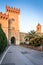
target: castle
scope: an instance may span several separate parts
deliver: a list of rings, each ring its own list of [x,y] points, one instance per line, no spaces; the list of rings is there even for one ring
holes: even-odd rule
[[[19,21],[20,9],[14,8],[12,8],[8,6],[6,6],[6,13],[2,14],[4,13],[0,12],[0,24],[2,28],[6,35],[9,42],[15,42],[16,45],[19,45],[20,41],[24,42],[25,41],[24,37],[28,34],[27,33],[23,33],[19,31]],[[36,28],[37,28],[36,32],[37,30],[37,33],[41,33],[41,25],[39,23]]]
[[[21,38],[21,34],[20,30],[19,32],[19,21],[20,9],[14,8],[12,8],[8,6],[6,6],[6,13],[2,14],[4,13],[0,12],[0,24],[2,28],[6,35],[9,42],[12,41],[10,42],[15,42],[16,45],[19,45]],[[25,32],[25,35],[23,32],[22,34],[24,34],[24,36],[27,34]],[[23,41],[25,41],[24,39]]]
[[[3,15],[1,11],[0,14],[0,24],[6,35],[8,40],[10,41],[10,40],[14,39],[15,40],[16,38],[16,45],[19,45],[19,18],[20,10],[16,8],[11,8],[8,6],[6,6],[6,13],[4,14]]]

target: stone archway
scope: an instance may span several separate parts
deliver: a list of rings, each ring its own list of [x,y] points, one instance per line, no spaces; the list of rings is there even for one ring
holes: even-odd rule
[[[11,44],[16,44],[16,41],[15,37],[11,37]]]

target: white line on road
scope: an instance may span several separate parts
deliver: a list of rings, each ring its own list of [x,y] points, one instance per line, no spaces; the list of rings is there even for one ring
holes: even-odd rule
[[[1,64],[5,56],[10,48],[10,46],[6,51],[2,57],[1,61],[0,59],[0,64]]]

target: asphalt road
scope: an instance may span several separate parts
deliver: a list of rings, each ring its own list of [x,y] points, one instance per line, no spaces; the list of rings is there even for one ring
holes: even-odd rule
[[[43,52],[37,51],[31,49],[18,46],[11,45],[9,49],[2,62],[1,65],[43,65]]]

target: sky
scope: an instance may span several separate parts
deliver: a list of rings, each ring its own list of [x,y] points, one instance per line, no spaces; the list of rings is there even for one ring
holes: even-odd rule
[[[20,13],[19,22],[19,28],[21,32],[28,32],[32,30],[35,30],[36,32],[36,27],[39,22],[42,26],[42,33],[43,31],[43,0],[0,0],[0,12],[6,13],[5,12],[6,5],[11,6],[9,7],[14,7],[20,9]]]

